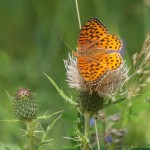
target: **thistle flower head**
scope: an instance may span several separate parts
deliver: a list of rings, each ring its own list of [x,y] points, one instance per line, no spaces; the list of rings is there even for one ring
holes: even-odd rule
[[[128,70],[126,66],[125,61],[119,68],[115,70],[109,70],[101,79],[98,83],[94,84],[87,84],[83,78],[82,77],[78,69],[77,62],[77,58],[74,57],[69,54],[68,60],[64,60],[64,63],[66,68],[67,80],[69,87],[74,88],[75,88],[79,91],[78,94],[79,105],[84,112],[89,112],[92,114],[96,114],[99,110],[104,108],[106,101],[105,102],[105,97],[111,97],[116,94],[118,89],[120,90],[124,83],[127,81],[128,77]]]
[[[69,87],[74,88],[75,88],[80,91],[85,91],[90,93],[91,94],[95,92],[99,95],[102,96],[109,96],[111,97],[116,91],[121,88],[123,84],[127,81],[128,77],[128,69],[126,66],[125,61],[119,68],[115,70],[110,70],[98,83],[93,85],[91,84],[87,84],[83,79],[80,74],[78,70],[77,63],[77,58],[74,57],[69,54],[68,60],[66,60],[64,61],[66,69],[67,73],[66,71],[67,76],[67,80]]]
[[[15,98],[14,96],[13,101],[13,105],[16,116],[21,120],[32,121],[30,120],[35,119],[38,111],[38,106],[37,101],[35,96],[36,95],[32,93],[29,89],[22,88],[20,89],[16,92]]]

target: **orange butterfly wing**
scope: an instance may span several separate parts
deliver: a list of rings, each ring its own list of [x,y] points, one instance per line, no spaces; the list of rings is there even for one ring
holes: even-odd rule
[[[108,34],[108,30],[107,29],[103,24],[104,23],[100,22],[97,18],[91,18],[82,28],[79,34],[78,43],[78,50],[81,51],[86,51],[87,49],[92,50],[100,49],[104,50],[105,49],[106,51],[113,50],[119,51],[121,49],[122,45],[122,43],[120,39],[115,35]]]
[[[108,70],[108,66],[105,64],[101,62],[99,62],[96,60],[91,59],[88,57],[84,57],[80,56],[82,57],[78,57],[78,63],[77,63],[79,70],[79,72],[84,80],[87,84],[93,84],[93,85],[97,83],[107,72]]]
[[[120,54],[115,52],[116,53],[105,54],[99,55],[95,57],[95,59],[90,58],[85,56],[82,56],[78,57],[77,65],[78,65],[79,72],[84,80],[87,84],[94,84],[98,83],[103,76],[110,70],[116,70],[122,63],[122,58]]]
[[[102,49],[105,49],[107,51],[112,51],[110,50],[119,51],[122,47],[122,43],[120,39],[115,35],[113,35],[109,34],[108,36],[103,39],[98,41],[98,42],[93,45],[93,47],[98,47]]]
[[[114,70],[118,68],[122,63],[123,62],[122,59],[121,55],[119,53],[113,52],[115,53],[104,54],[96,58],[99,62],[107,65],[109,70]]]
[[[108,31],[106,27],[96,18],[92,18],[81,28],[81,32],[80,30],[77,46],[78,44],[78,50],[85,50],[90,48],[88,47],[95,45],[93,44],[97,42],[97,41],[102,39],[108,35]]]
[[[78,42],[78,46],[77,65],[79,72],[83,79],[87,84],[97,84],[100,80],[108,71],[117,69],[122,63],[122,59],[121,55],[116,51],[120,50],[122,46],[122,42],[121,41],[117,36],[109,34],[107,28],[96,18],[91,18],[82,28],[79,35]],[[111,50],[115,51],[117,52],[111,52]]]

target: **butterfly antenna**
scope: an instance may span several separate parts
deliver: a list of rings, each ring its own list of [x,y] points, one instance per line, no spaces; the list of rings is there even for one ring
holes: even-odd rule
[[[69,46],[59,35],[59,38],[70,50],[75,51],[70,47],[72,46]]]

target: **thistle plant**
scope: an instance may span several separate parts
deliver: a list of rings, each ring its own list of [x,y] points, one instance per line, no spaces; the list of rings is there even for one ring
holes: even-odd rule
[[[78,132],[76,131],[78,134],[76,138],[78,137],[78,141],[83,144],[80,144],[82,149],[87,150],[91,148],[91,144],[90,139],[92,135],[92,133],[90,133],[90,119],[95,115],[101,110],[111,105],[119,102],[125,99],[121,99],[115,102],[116,101],[112,101],[119,92],[119,88],[120,90],[124,84],[128,79],[128,69],[124,63],[121,67],[116,70],[114,70],[107,73],[97,85],[87,85],[83,79],[82,78],[78,70],[77,63],[77,59],[72,56],[69,55],[68,60],[64,61],[67,73],[66,72],[67,78],[67,80],[69,87],[78,89],[77,90],[77,98],[78,106],[77,110],[81,110],[79,111],[80,113],[79,114],[84,116],[84,121],[80,121],[78,122],[83,122],[82,127],[83,127],[83,131],[82,128],[78,128]],[[77,120],[78,120],[82,119],[81,118],[80,116]]]
[[[53,119],[50,119],[54,116],[62,112],[63,111],[56,112],[50,115],[47,114],[47,112],[43,115],[42,116],[38,116],[39,107],[38,104],[38,100],[36,94],[31,91],[30,89],[26,88],[19,88],[14,97],[12,97],[7,93],[12,103],[14,111],[15,114],[18,119],[25,124],[26,128],[21,130],[24,132],[23,137],[25,136],[27,137],[29,142],[27,148],[29,150],[42,149],[50,146],[53,139],[49,139],[48,137],[50,132],[52,128],[62,115],[61,114]],[[41,123],[45,120],[50,120],[49,123],[46,128],[43,127]],[[12,121],[13,123],[13,120]]]
[[[36,125],[36,123],[32,120],[37,118],[38,107],[37,100],[35,96],[36,95],[32,93],[29,89],[24,89],[23,88],[19,89],[16,93],[16,96],[12,99],[13,103],[14,110],[16,115],[18,118],[19,119],[24,121],[26,125],[26,129],[27,129],[26,133],[29,138],[30,144],[29,148],[31,149],[35,149],[34,146],[34,132]]]
[[[95,115],[101,110],[111,105],[113,98],[117,95],[119,90],[121,89],[124,84],[128,79],[128,70],[129,70],[126,66],[125,62],[122,58],[120,54],[114,51],[120,51],[122,44],[119,38],[108,33],[107,28],[96,18],[92,18],[81,28],[80,24],[80,20],[78,6],[76,0],[76,4],[80,30],[77,47],[78,47],[77,52],[74,52],[72,57],[70,53],[68,59],[64,61],[66,69],[67,75],[67,80],[69,87],[77,89],[78,93],[77,98],[78,96],[78,102],[79,106],[80,114],[84,116],[83,126],[83,130],[79,127],[80,134],[77,136],[81,144],[80,146],[85,150],[91,149],[91,144],[90,139],[91,135],[90,130],[90,119]],[[97,141],[98,149],[100,149],[99,139],[97,134]],[[118,103],[119,101],[115,102]],[[113,50],[113,52],[110,51]]]

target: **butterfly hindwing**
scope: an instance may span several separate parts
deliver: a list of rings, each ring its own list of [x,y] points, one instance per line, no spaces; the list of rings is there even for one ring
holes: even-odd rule
[[[122,63],[122,58],[120,54],[116,52],[112,53],[100,55],[98,58],[97,56],[97,59],[100,63],[105,64],[108,66],[109,70],[114,70],[118,68]]]
[[[94,84],[96,83],[107,73],[108,69],[107,65],[101,62],[101,63],[96,60],[90,59],[92,58],[84,57],[79,57],[77,62],[79,71],[80,74],[86,83],[90,84]]]

